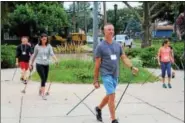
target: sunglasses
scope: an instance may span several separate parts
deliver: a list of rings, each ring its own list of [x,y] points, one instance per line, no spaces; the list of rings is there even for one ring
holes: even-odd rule
[[[42,38],[42,40],[47,40],[47,38]]]

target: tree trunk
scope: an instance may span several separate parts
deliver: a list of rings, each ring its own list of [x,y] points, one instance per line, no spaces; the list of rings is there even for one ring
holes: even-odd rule
[[[155,26],[154,22],[152,25],[151,23],[151,19],[150,21],[149,34],[149,46],[153,45],[152,44],[152,32],[155,27]]]
[[[145,0],[144,5],[144,21],[143,25],[144,35],[144,40],[142,40],[141,48],[143,48],[149,46],[149,42],[150,32],[150,28],[149,15],[150,17],[149,12],[149,2],[146,2]]]
[[[103,8],[104,16],[104,26],[107,22],[107,15],[106,6],[106,2],[104,0],[103,4]]]

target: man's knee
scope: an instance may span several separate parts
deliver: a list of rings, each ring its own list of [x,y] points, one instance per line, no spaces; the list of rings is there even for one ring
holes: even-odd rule
[[[115,93],[110,94],[108,95],[109,101],[114,101],[115,99]]]

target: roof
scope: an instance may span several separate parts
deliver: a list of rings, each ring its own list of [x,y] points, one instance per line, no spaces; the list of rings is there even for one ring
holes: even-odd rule
[[[164,26],[158,26],[154,29],[157,30],[173,30],[174,28],[174,26],[172,25],[168,25]]]

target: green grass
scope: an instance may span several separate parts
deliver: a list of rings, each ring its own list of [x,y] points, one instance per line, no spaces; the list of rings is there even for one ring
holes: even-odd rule
[[[59,63],[59,67],[57,68],[54,67],[54,65],[50,65],[50,68],[48,81],[56,82],[61,83],[74,83],[78,84],[82,83],[89,84],[93,82],[93,76],[94,66],[93,62],[89,61],[75,60],[64,60]],[[127,83],[129,79],[130,81],[131,74],[130,69],[124,67],[121,62],[120,73],[119,83]],[[143,68],[140,67],[140,72],[137,76],[133,78],[132,83],[140,83],[145,81],[146,79],[150,74],[148,71]],[[35,72],[32,77],[32,80],[36,81],[40,81],[40,79],[37,73],[38,72]],[[148,81],[153,82],[154,82],[156,77],[152,75]]]
[[[93,48],[93,44],[87,44],[88,47]]]

